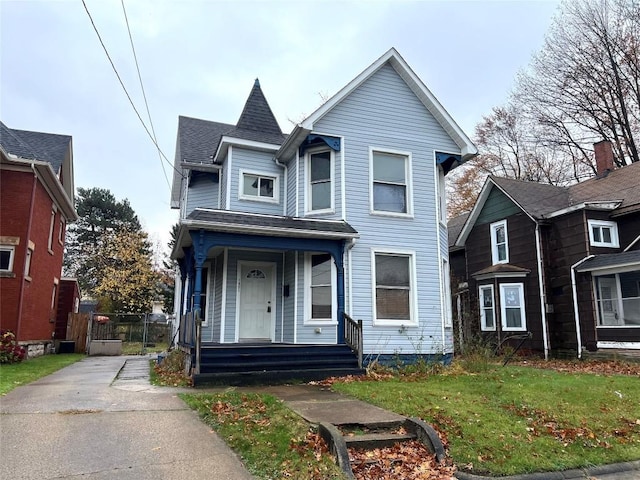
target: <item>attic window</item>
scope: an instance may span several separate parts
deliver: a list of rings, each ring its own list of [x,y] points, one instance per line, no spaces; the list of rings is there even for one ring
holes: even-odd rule
[[[589,235],[590,245],[593,246],[615,248],[619,248],[619,244],[617,228],[617,224],[614,222],[608,221],[588,220]]]

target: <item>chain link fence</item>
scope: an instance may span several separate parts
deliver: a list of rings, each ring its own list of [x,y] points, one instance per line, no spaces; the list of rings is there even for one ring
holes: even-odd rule
[[[171,341],[172,325],[164,314],[151,314],[93,313],[90,320],[89,339],[89,345],[93,342],[112,342],[117,345],[121,344],[121,353],[129,355],[134,354],[142,354],[160,352],[167,350]]]

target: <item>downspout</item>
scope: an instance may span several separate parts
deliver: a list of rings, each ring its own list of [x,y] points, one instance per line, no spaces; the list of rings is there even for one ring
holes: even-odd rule
[[[571,280],[573,301],[574,313],[574,318],[576,327],[577,343],[577,355],[578,359],[581,359],[582,344],[581,337],[581,331],[577,297],[577,293],[575,273],[575,269],[580,265],[586,261],[594,257],[594,255],[588,255],[588,256],[580,260],[571,266]]]
[[[623,253],[629,251],[634,245],[640,241],[640,236],[639,234],[623,251]]]
[[[27,256],[25,251],[24,261],[22,266],[20,290],[18,310],[18,315],[16,329],[16,338],[20,339],[20,331],[24,298],[24,287],[25,283],[24,272],[25,272]],[[32,224],[33,212],[35,200],[35,194],[37,182],[37,175],[34,164],[32,162],[30,165],[33,172],[33,184],[32,188],[29,212],[29,220],[27,228],[26,237],[25,241],[28,249]]]
[[[286,216],[287,214],[288,186],[288,165],[281,163],[274,155],[273,159],[276,165],[284,169],[283,194],[283,215]]]
[[[544,287],[544,270],[542,254],[542,250],[540,236],[539,223],[536,222],[535,234],[537,263],[538,269],[538,279],[539,293],[541,313],[543,336],[544,354],[545,360],[548,360],[549,354],[549,346],[548,329],[546,311],[546,297]]]
[[[357,238],[352,238],[347,245],[347,254],[348,276],[348,280],[347,284],[348,292],[347,298],[348,298],[348,312],[351,317],[353,313],[352,308],[353,302],[353,298],[352,291],[353,293],[352,284],[352,255],[351,251],[357,242]]]

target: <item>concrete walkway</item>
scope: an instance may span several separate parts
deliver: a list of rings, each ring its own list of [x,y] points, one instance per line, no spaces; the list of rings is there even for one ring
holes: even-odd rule
[[[0,399],[0,469],[2,478],[31,479],[122,479],[126,480],[177,479],[193,480],[216,479],[248,480],[253,478],[226,444],[177,397],[176,390],[149,386],[149,357],[89,357],[31,384],[17,388]],[[126,366],[115,381],[126,361]]]

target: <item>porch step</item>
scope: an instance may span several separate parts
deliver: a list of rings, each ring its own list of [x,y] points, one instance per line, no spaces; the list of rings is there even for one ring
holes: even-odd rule
[[[194,376],[194,384],[223,384],[238,385],[256,383],[278,383],[295,380],[302,381],[317,380],[333,376],[354,375],[364,374],[364,369],[359,369],[356,356],[347,345],[318,345],[268,344],[203,344],[201,349],[200,364],[200,373]]]
[[[412,433],[396,433],[389,431],[385,432],[372,433],[349,436],[351,435],[343,435],[348,448],[352,448],[371,450],[378,448],[383,448],[392,446],[399,443],[417,439],[416,435]]]

